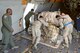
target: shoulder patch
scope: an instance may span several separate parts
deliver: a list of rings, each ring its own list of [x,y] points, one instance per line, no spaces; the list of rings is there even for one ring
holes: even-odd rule
[[[6,19],[7,17],[5,14],[4,18]]]

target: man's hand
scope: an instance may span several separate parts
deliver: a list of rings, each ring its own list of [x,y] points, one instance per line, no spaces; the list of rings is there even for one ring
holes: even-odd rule
[[[11,28],[11,32],[14,32],[13,28],[12,30]]]
[[[38,15],[38,13],[35,13],[35,15]]]
[[[65,27],[62,28],[65,29]]]

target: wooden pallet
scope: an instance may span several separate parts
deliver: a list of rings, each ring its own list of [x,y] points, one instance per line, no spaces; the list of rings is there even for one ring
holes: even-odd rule
[[[41,41],[38,43],[46,46],[47,46],[51,48],[55,48],[53,45],[48,42],[44,42],[41,38]],[[22,36],[21,37],[25,39],[30,40],[32,41],[32,37]]]
[[[28,47],[21,53],[33,53],[31,51],[32,45],[28,45]],[[41,41],[38,43],[44,45],[51,48],[55,48],[55,47],[43,41],[42,42],[42,38]],[[20,37],[28,40],[31,40],[32,42],[32,37],[22,36]]]

